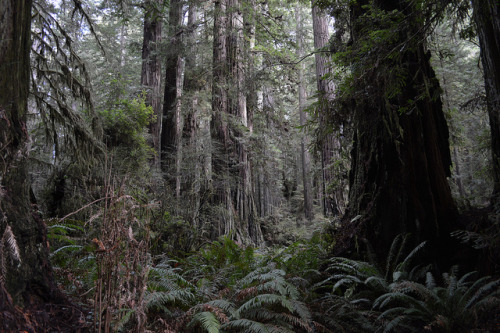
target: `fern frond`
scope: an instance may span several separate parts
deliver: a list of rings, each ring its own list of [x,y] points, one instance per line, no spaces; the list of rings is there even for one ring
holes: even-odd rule
[[[263,282],[275,279],[279,277],[283,278],[286,274],[284,270],[278,269],[272,269],[269,267],[263,267],[259,268],[248,274],[240,281],[241,284],[246,285],[251,284],[255,282]]]
[[[413,332],[414,328],[407,325],[403,325],[402,323],[407,320],[407,317],[403,315],[396,317],[386,324],[384,328],[384,333],[387,332],[398,332],[402,330],[404,328],[408,329]]]
[[[21,258],[20,251],[18,246],[17,241],[11,228],[10,225],[7,225],[4,231],[4,233],[2,237],[2,245],[8,249],[8,253],[11,259],[19,263],[21,263]]]
[[[133,315],[135,314],[135,310],[134,309],[130,309],[126,308],[128,309],[123,309],[119,312],[121,313],[120,319],[117,323],[116,325],[116,329],[117,331],[121,331],[126,324],[131,320]]]
[[[407,255],[403,261],[396,266],[396,270],[401,271],[407,271],[409,266],[411,262],[414,258],[417,255],[424,249],[427,244],[426,240],[418,245]]]
[[[469,283],[467,282],[469,279],[469,278],[477,274],[477,271],[472,271],[465,274],[459,279],[457,283],[459,286],[463,286]]]
[[[393,290],[399,292],[407,294],[415,294],[425,301],[427,302],[431,300],[438,303],[439,299],[432,289],[425,286],[419,283],[411,281],[403,281],[393,284]]]
[[[385,291],[389,288],[387,283],[386,280],[381,277],[377,276],[369,276],[364,282],[365,285],[370,286],[377,290],[380,290]]]
[[[72,224],[64,224],[66,225],[58,224],[54,224],[47,227],[48,231],[52,231],[60,233],[61,232],[74,232],[79,231],[83,232],[84,230],[85,229],[80,226]]]
[[[240,317],[244,317],[244,313],[249,310],[259,307],[263,307],[271,305],[278,305],[286,309],[290,312],[293,312],[294,308],[290,300],[285,297],[280,295],[270,294],[260,294],[251,299],[240,306],[237,310],[237,312]]]
[[[257,287],[257,291],[261,292],[262,291],[266,291],[270,292],[274,291],[279,293],[280,295],[289,297],[293,299],[298,299],[299,295],[297,288],[289,283],[282,277],[277,277],[277,278],[265,282]]]
[[[194,295],[190,292],[185,290],[175,290],[167,292],[158,291],[152,292],[147,292],[145,296],[146,308],[149,309],[157,307],[161,307],[167,305],[167,304],[171,305],[175,304],[188,305],[195,299]]]
[[[431,272],[427,272],[426,277],[426,286],[428,289],[432,289],[436,287],[436,283],[433,274]]]
[[[237,315],[236,311],[236,307],[234,303],[221,299],[217,299],[219,300],[213,300],[205,303],[209,305],[220,309],[230,316],[235,316]]]
[[[332,289],[333,293],[334,292],[342,286],[345,285],[350,285],[363,282],[360,279],[354,276],[349,276],[347,277],[342,278],[336,282]]]
[[[233,321],[229,322],[221,326],[222,329],[231,331],[232,330],[251,333],[275,333],[288,332],[292,333],[293,331],[282,328],[271,324],[267,325],[262,323],[246,319],[240,319]]]
[[[489,276],[485,276],[480,278],[473,282],[471,286],[466,290],[461,299],[461,303],[463,301],[466,305],[469,301],[474,295],[490,278]]]
[[[187,326],[188,328],[192,328],[198,325],[199,323],[203,329],[209,333],[219,333],[221,325],[216,316],[212,312],[206,311],[195,314],[190,322]]]
[[[408,306],[410,305],[414,305],[419,302],[414,298],[401,292],[389,292],[379,297],[374,301],[373,306],[374,309],[382,309],[386,307],[387,305],[396,303],[397,304],[404,304]]]
[[[293,311],[295,313],[305,322],[307,323],[308,322],[311,320],[311,314],[307,306],[303,303],[299,301],[292,301]]]
[[[307,332],[311,332],[313,330],[312,329],[309,324],[309,320],[305,320],[302,318],[300,318],[288,313],[281,313],[277,315],[277,321],[282,323],[287,324],[294,328],[299,328]]]
[[[488,283],[479,288],[472,298],[466,303],[465,308],[467,309],[475,306],[476,303],[483,299],[497,295],[498,296],[499,295],[500,279],[499,280],[495,280]]]
[[[387,280],[389,279],[389,275],[392,273],[393,267],[398,262],[397,258],[399,257],[401,250],[401,244],[403,236],[402,234],[398,234],[394,239],[391,244],[391,246],[388,255],[387,255],[385,271],[385,279]]]
[[[70,252],[77,251],[83,249],[83,246],[79,245],[68,245],[59,248],[51,253],[51,257],[61,252]]]

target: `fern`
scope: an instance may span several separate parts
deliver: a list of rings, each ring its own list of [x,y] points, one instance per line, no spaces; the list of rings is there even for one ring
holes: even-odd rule
[[[487,276],[472,282],[468,282],[475,272],[468,273],[460,278],[456,277],[457,268],[453,267],[450,273],[443,273],[444,286],[437,286],[434,278],[431,273],[427,273],[427,280],[425,285],[416,282],[408,281],[397,282],[391,285],[391,291],[377,298],[372,308],[384,310],[377,319],[385,324],[386,331],[398,331],[409,325],[420,325],[430,330],[435,329],[446,332],[462,331],[471,328],[477,327],[481,319],[493,316],[500,302],[500,280],[491,281]]]
[[[152,292],[147,292],[145,296],[146,306],[147,309],[158,307],[165,309],[164,305],[172,305],[176,304],[183,305],[189,305],[195,299],[194,295],[190,292],[185,290],[171,290],[173,291],[165,292],[158,291]]]
[[[202,329],[209,333],[219,333],[219,328],[220,330],[221,325],[219,321],[215,315],[211,312],[207,311],[203,312],[201,312],[194,315],[191,321],[188,325],[187,328],[192,328],[198,325],[201,325]]]
[[[7,271],[7,255],[11,260],[13,265],[14,261],[20,264],[21,262],[21,257],[19,248],[15,237],[10,225],[7,224],[0,241],[0,284],[5,284],[5,282]]]
[[[270,333],[287,332],[292,333],[294,331],[268,324],[263,324],[259,322],[247,319],[238,319],[225,324],[221,328],[224,330],[238,330],[243,332],[256,333]]]
[[[414,302],[418,301],[400,290],[405,285],[396,282],[412,282],[407,279],[417,279],[427,267],[417,266],[410,268],[415,259],[425,246],[425,242],[420,244],[407,254],[406,249],[410,235],[398,235],[394,240],[386,259],[384,268],[380,269],[375,258],[368,262],[342,258],[330,258],[327,270],[331,275],[322,281],[313,285],[313,290],[323,290],[328,286],[334,295],[328,295],[319,303],[322,307],[331,306],[326,312],[327,316],[317,318],[323,323],[338,330],[340,326],[347,331],[372,331],[377,318],[384,319],[387,313],[380,317],[379,310],[383,313],[388,305],[395,306],[405,302]],[[390,310],[398,313],[402,311]],[[418,291],[415,287],[413,291]]]

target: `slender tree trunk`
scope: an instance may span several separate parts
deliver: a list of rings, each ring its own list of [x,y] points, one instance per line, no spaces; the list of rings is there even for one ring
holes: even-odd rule
[[[175,185],[176,201],[177,205],[180,204],[181,195],[182,167],[183,149],[182,136],[182,132],[184,124],[184,118],[182,114],[182,100],[184,84],[184,80],[183,80],[185,65],[185,59],[180,56],[177,58],[176,89],[176,93],[175,112],[174,116],[175,122],[175,144],[176,148],[175,161]]]
[[[308,149],[308,142],[307,133],[305,128],[307,121],[307,116],[305,112],[307,95],[306,92],[306,83],[304,78],[305,66],[303,62],[299,64],[298,73],[299,108],[300,125],[302,126],[301,141],[301,155],[302,175],[305,218],[310,222],[314,217],[310,167],[311,161]],[[304,54],[303,30],[302,14],[300,5],[297,5],[296,10],[297,32],[296,30],[297,38],[297,54],[298,58],[302,58]]]
[[[120,30],[120,67],[123,69],[125,67],[126,63],[126,51],[125,42],[127,29],[125,23],[122,23]]]
[[[318,96],[318,109],[319,129],[323,186],[322,189],[322,200],[323,212],[325,216],[337,215],[343,212],[344,200],[343,185],[341,181],[341,175],[336,171],[335,162],[339,160],[341,147],[339,136],[333,131],[334,125],[327,122],[328,114],[334,112],[331,109],[331,102],[334,97],[335,87],[333,80],[324,77],[330,73],[327,55],[320,53],[315,53],[316,67],[316,73]],[[329,44],[328,20],[326,15],[315,3],[316,0],[312,0],[312,10],[314,41],[314,47],[317,52]],[[332,183],[336,183],[335,187]]]
[[[49,258],[48,242],[46,236],[46,227],[36,211],[32,210],[30,203],[30,186],[28,172],[28,160],[27,103],[29,86],[31,9],[32,1],[3,0],[0,4],[0,148],[2,155],[0,162],[0,237],[5,237],[0,244],[0,261],[7,265],[6,270],[0,269],[0,331],[21,331],[26,330],[35,331],[36,322],[30,322],[29,316],[20,314],[19,308],[14,308],[13,303],[27,307],[37,303],[50,302],[54,303],[62,298],[55,285]],[[5,239],[15,240],[17,250],[7,244]],[[43,320],[38,319],[48,326],[48,319]],[[18,255],[19,260],[9,261]]]
[[[234,209],[231,196],[230,157],[230,153],[231,141],[228,124],[229,103],[228,96],[228,78],[229,74],[228,57],[228,38],[227,34],[228,30],[228,16],[227,12],[228,4],[228,0],[215,1],[213,56],[212,108],[211,130],[212,142],[212,154],[214,193],[213,200],[213,204],[218,205],[224,210],[218,225],[215,228],[216,236],[224,234],[229,234],[234,228]],[[237,237],[241,238],[238,233]]]
[[[161,64],[158,52],[158,47],[161,40],[162,24],[162,18],[159,11],[159,7],[163,5],[163,0],[147,0],[144,5],[145,9],[144,27],[142,55],[141,85],[147,89],[147,93],[146,104],[153,108],[155,120],[150,123],[149,128],[152,138],[152,147],[157,153],[154,159],[154,165],[159,167],[161,149],[160,144],[160,135],[162,123],[161,104],[160,88],[161,84]]]
[[[500,4],[498,0],[473,0],[474,18],[477,28],[480,43],[481,53],[481,58],[483,67],[487,100],[487,108],[490,122],[491,132],[491,144],[493,168],[493,175],[494,183],[492,197],[492,203],[496,205],[500,204],[500,55]]]
[[[182,77],[184,69],[184,60],[182,57],[182,43],[181,38],[182,32],[181,28],[182,22],[182,2],[179,0],[170,0],[169,25],[169,37],[171,41],[171,46],[168,51],[166,63],[166,68],[162,126],[161,137],[161,160],[162,170],[165,174],[175,192],[177,204],[180,196],[180,189],[181,175],[180,170],[182,154],[182,128],[183,122],[181,102],[183,87],[183,82]]]
[[[189,182],[191,189],[190,203],[191,219],[193,227],[198,228],[200,223],[198,223],[201,205],[201,192],[203,187],[206,191],[206,182],[202,175],[203,161],[206,153],[201,147],[204,138],[200,126],[200,116],[203,116],[199,99],[199,93],[204,87],[199,84],[195,77],[197,66],[197,59],[196,55],[198,51],[196,47],[196,41],[198,37],[197,29],[198,13],[198,6],[197,1],[191,0],[189,3],[186,40],[186,44],[190,51],[186,55],[184,83],[184,90],[191,98],[185,99],[188,105],[184,127],[184,136],[188,139],[190,151],[193,155],[191,159],[186,158],[186,168],[193,170],[192,176]]]

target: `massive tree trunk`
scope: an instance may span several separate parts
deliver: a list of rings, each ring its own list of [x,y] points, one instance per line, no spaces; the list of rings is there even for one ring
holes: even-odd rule
[[[490,122],[491,132],[491,144],[494,182],[492,198],[492,204],[500,204],[500,55],[500,3],[496,0],[473,0],[474,18],[477,28],[477,32],[479,37],[484,75],[487,100],[487,108]]]
[[[0,267],[0,331],[18,331],[36,328],[36,319],[28,316],[19,316],[19,310],[12,307],[12,300],[16,303],[27,307],[39,303],[61,301],[61,295],[55,286],[54,279],[48,258],[48,245],[45,226],[38,215],[33,211],[30,202],[30,188],[27,163],[28,153],[27,141],[28,137],[26,122],[30,64],[29,55],[30,47],[31,1],[5,0],[0,3],[0,147],[2,156],[0,162],[0,238],[4,237],[0,243],[0,262],[9,263],[11,256],[16,256],[16,250],[4,241],[16,239],[20,263],[8,264],[5,271]]]
[[[328,58],[325,54],[319,53],[329,44],[328,20],[326,14],[312,0],[312,12],[314,41],[316,69],[316,73],[318,96],[318,105],[317,109],[319,124],[319,143],[321,152],[323,213],[327,216],[337,215],[343,211],[344,207],[344,196],[343,185],[341,181],[341,175],[335,172],[335,164],[340,158],[340,154],[341,146],[339,136],[333,130],[334,125],[327,122],[328,113],[333,112],[331,108],[331,102],[334,97],[335,87],[332,79],[324,76],[331,74],[328,64]],[[338,125],[336,129],[341,129]]]
[[[307,115],[305,111],[307,95],[306,90],[306,82],[304,78],[305,65],[303,62],[298,65],[298,82],[299,104],[299,110],[300,126],[302,126],[301,141],[301,157],[302,175],[304,204],[304,211],[305,217],[309,222],[314,218],[312,194],[311,175],[310,168],[311,160],[308,149],[309,142],[306,129]],[[297,5],[296,9],[297,31],[297,55],[299,59],[303,57],[304,53],[303,28],[301,6]]]
[[[146,0],[144,4],[145,12],[143,37],[142,58],[141,85],[147,89],[147,93],[146,104],[152,107],[156,119],[150,123],[149,128],[152,138],[152,146],[159,155],[155,155],[154,163],[157,167],[160,161],[159,154],[161,153],[160,142],[160,135],[162,123],[160,87],[161,85],[161,64],[158,53],[159,45],[161,39],[162,23],[162,18],[160,14],[160,7],[163,3],[163,0]]]
[[[355,78],[355,97],[351,102],[354,107],[354,136],[348,212],[345,217],[343,234],[348,243],[339,244],[338,249],[354,247],[355,238],[368,240],[380,257],[384,258],[395,235],[402,233],[412,233],[416,243],[427,240],[436,245],[445,246],[457,213],[447,181],[451,163],[448,138],[448,129],[441,105],[439,84],[429,61],[430,55],[425,49],[419,34],[421,30],[421,15],[410,1],[379,1],[373,4],[386,15],[392,15],[395,19],[382,21],[373,20],[374,26],[365,26],[371,22],[365,18],[367,1],[359,1],[351,6],[353,21],[352,50],[369,43],[381,53],[371,53],[353,66]],[[367,29],[379,29],[386,28],[394,34],[381,43],[370,39],[366,33]],[[350,59],[363,52],[360,48]]]

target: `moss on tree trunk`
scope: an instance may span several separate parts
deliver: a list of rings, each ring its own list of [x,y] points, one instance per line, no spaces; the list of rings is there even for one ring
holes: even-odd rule
[[[371,52],[379,51],[383,55],[376,58],[366,57],[364,76],[356,86],[354,104],[354,138],[348,211],[344,219],[343,234],[339,250],[353,249],[358,240],[367,240],[381,259],[385,258],[391,243],[398,233],[412,233],[416,244],[427,239],[436,244],[446,244],[457,213],[447,181],[451,163],[448,138],[448,130],[442,109],[439,84],[429,63],[430,54],[426,52],[422,40],[413,38],[422,26],[416,10],[406,1],[387,1],[376,3],[372,13],[378,11],[391,16],[389,20],[366,20],[369,15],[360,0],[352,9],[355,19],[353,37],[354,47],[363,47],[367,42],[365,33],[369,22],[374,22],[375,28],[391,31],[384,43],[374,42]]]
[[[28,89],[29,85],[31,8],[31,1],[5,0],[0,3],[0,150],[1,154],[0,165],[0,236],[4,233],[8,224],[11,228],[16,242],[19,248],[21,263],[9,265],[0,285],[0,330],[13,331],[35,329],[40,319],[35,315],[21,315],[19,308],[12,307],[13,303],[30,307],[45,303],[62,301],[62,295],[55,285],[49,259],[45,225],[30,203],[30,187],[27,164],[28,152],[27,142],[28,136],[26,124]],[[4,248],[0,255],[8,257],[10,249]]]

